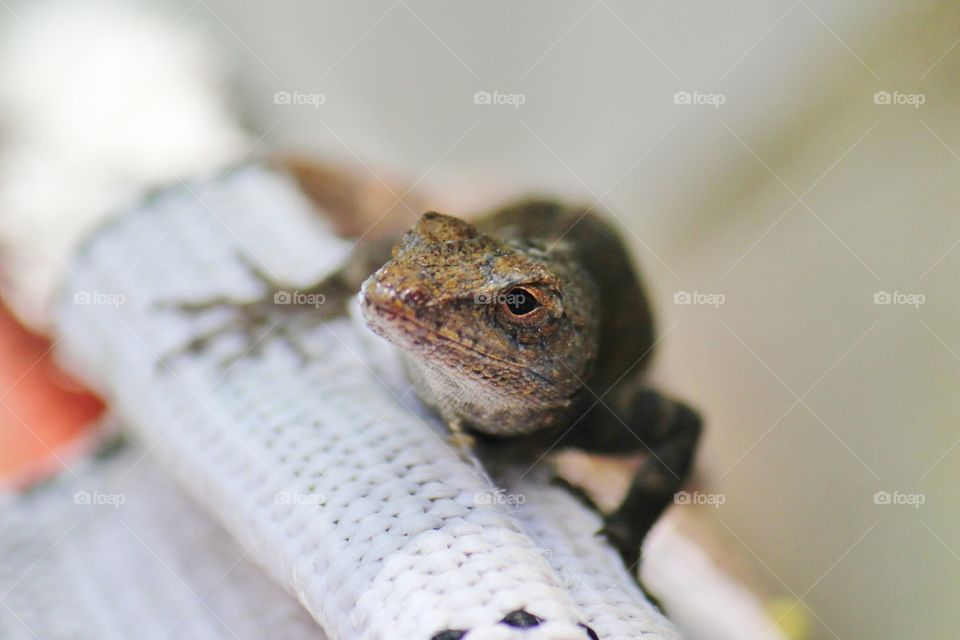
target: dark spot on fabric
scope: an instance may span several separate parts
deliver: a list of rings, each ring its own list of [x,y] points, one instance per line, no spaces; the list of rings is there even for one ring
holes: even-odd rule
[[[431,637],[431,640],[460,640],[468,633],[464,630],[444,630]]]
[[[588,626],[580,622],[578,626],[579,626],[585,629],[590,640],[599,640],[597,633]]]
[[[543,622],[540,618],[524,610],[517,610],[507,614],[500,622],[516,628],[529,628],[538,626]]]

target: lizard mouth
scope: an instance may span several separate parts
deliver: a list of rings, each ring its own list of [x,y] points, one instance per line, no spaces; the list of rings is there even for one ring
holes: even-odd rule
[[[362,313],[368,325],[374,332],[400,347],[419,350],[431,342],[440,342],[463,353],[478,357],[512,369],[522,371],[548,385],[555,385],[554,381],[522,364],[499,357],[463,343],[440,333],[402,311],[379,304],[366,295],[362,295]],[[410,332],[403,329],[409,327],[416,330],[417,336],[412,338]]]

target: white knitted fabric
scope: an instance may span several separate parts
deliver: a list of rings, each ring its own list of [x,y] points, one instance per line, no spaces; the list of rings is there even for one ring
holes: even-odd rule
[[[133,639],[262,640],[326,640],[324,635],[304,609],[247,560],[243,551],[221,527],[176,488],[140,450],[129,448],[107,461],[94,463],[74,476],[68,474],[0,507],[0,636],[6,640],[129,640]]]
[[[602,639],[677,638],[672,626],[645,601],[611,549],[595,534],[599,521],[560,489],[545,487],[543,476],[505,489],[527,497],[519,512],[490,498],[491,485],[447,445],[432,418],[415,412],[373,373],[364,355],[364,337],[347,318],[298,329],[296,342],[311,355],[307,363],[275,332],[260,339],[255,353],[225,367],[223,358],[249,348],[241,334],[227,335],[202,354],[159,362],[191,338],[236,316],[230,309],[191,316],[157,304],[222,296],[253,297],[263,293],[235,255],[244,253],[265,264],[280,280],[307,282],[332,268],[346,255],[350,245],[328,234],[290,180],[250,166],[214,184],[191,185],[200,202],[186,189],[164,192],[100,230],[75,259],[58,311],[63,347],[76,368],[103,390],[152,454],[158,454],[183,485],[225,525],[251,557],[302,603],[332,638],[427,640],[445,629],[467,630],[466,640],[532,639],[577,640],[589,638],[585,623]],[[538,628],[518,629],[499,622],[507,613],[522,609],[544,620]]]

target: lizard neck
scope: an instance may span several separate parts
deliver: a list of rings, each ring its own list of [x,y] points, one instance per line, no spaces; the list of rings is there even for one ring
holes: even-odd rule
[[[451,375],[446,368],[423,363],[404,354],[402,360],[415,392],[422,402],[438,413],[449,424],[456,422],[463,424],[467,429],[486,435],[501,437],[509,437],[531,433],[559,423],[570,411],[574,403],[572,398],[546,400],[532,396],[520,397],[514,394],[499,394],[490,391],[489,386],[473,380]]]

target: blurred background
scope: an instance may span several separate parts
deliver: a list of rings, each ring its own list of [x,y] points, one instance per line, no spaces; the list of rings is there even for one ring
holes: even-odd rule
[[[73,225],[42,249],[58,256],[106,210],[137,198],[145,189],[219,166],[283,151],[341,161],[372,177],[401,175],[425,193],[429,205],[461,216],[523,192],[563,195],[608,210],[633,246],[657,304],[661,340],[655,375],[668,389],[702,409],[709,425],[699,459],[698,485],[724,500],[703,517],[749,581],[786,597],[810,622],[811,638],[955,638],[960,635],[960,505],[952,489],[960,479],[960,309],[957,294],[960,253],[960,4],[943,0],[632,3],[620,0],[459,3],[405,0],[352,3],[287,0],[267,6],[216,0],[132,2],[47,2],[0,1],[0,244],[8,273],[34,272],[37,287],[7,287],[8,303],[34,328],[42,330],[42,291],[55,261],[38,259],[36,235]],[[2,438],[49,452],[23,424],[23,412],[6,400]],[[5,390],[23,384],[22,365],[10,365]],[[64,432],[43,416],[32,418],[37,433]]]

